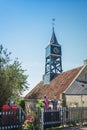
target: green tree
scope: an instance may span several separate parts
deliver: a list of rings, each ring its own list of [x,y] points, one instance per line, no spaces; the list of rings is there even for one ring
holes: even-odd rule
[[[22,69],[22,65],[18,60],[18,58],[15,58],[15,59],[13,62],[10,58],[11,53],[9,51],[9,54],[6,48],[5,50],[1,44],[0,46],[0,107],[7,101],[9,101],[7,100],[11,98],[10,97],[18,98],[23,91],[25,91],[28,87],[28,83],[27,81],[28,75],[25,75],[25,70]]]

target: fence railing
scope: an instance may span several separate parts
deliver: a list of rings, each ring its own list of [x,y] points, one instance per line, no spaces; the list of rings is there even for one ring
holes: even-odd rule
[[[15,111],[11,110],[11,111],[0,112],[0,130],[6,130],[15,129],[18,130],[16,129],[21,130],[22,128],[22,124],[25,118],[25,116],[22,110],[23,109],[19,109]]]
[[[47,128],[55,126],[63,126],[67,124],[69,125],[73,124],[74,125],[82,123],[87,122],[87,107],[83,108],[85,107],[81,108],[83,107],[77,108],[66,108],[64,107],[56,110],[50,109],[52,110],[46,110],[42,109],[40,114],[38,115],[40,119],[41,127],[42,127],[41,130],[45,130]]]

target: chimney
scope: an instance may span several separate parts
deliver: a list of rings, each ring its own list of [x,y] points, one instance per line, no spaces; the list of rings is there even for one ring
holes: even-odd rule
[[[84,65],[87,65],[87,59],[85,60],[84,61]]]

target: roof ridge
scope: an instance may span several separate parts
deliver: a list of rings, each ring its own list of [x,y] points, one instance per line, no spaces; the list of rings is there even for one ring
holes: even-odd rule
[[[75,69],[79,69],[83,67],[84,66],[80,66],[69,70],[67,70],[61,73],[61,74],[64,73],[75,70]]]

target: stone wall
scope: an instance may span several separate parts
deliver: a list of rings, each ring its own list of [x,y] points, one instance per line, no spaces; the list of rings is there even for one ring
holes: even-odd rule
[[[66,95],[66,106],[69,107],[87,107],[87,95]]]

